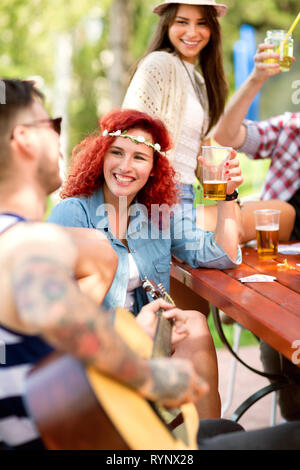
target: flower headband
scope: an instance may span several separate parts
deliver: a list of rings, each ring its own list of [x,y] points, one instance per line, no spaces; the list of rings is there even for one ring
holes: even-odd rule
[[[143,136],[133,136],[129,134],[127,134],[127,130],[123,131],[119,130],[112,132],[108,132],[107,128],[106,130],[104,130],[102,135],[104,136],[119,137],[129,138],[134,144],[142,143],[152,148],[157,152],[164,156],[166,156],[165,152],[161,151],[161,147],[159,143],[154,144],[147,139]]]

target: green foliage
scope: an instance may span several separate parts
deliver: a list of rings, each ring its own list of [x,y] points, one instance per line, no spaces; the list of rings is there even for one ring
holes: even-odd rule
[[[208,318],[208,324],[216,349],[225,347],[222,342],[216,329],[212,315],[211,313]],[[244,346],[257,345],[258,341],[256,338],[249,330],[243,329],[241,334],[240,343],[240,347]],[[233,346],[234,329],[234,325],[228,325],[222,324],[222,328],[226,338],[230,345]]]
[[[102,15],[107,25],[107,14],[113,0],[102,0],[100,4],[97,0],[87,0],[80,2],[73,0],[66,2],[59,0],[2,0],[0,6],[0,67],[2,76],[16,76],[41,75],[50,86],[53,70],[53,62],[56,52],[56,45],[55,40],[58,33],[68,31],[75,31],[82,19],[101,5]],[[288,29],[299,10],[298,0],[255,0],[244,2],[237,0],[228,0],[229,12],[221,21],[224,34],[224,48],[226,68],[230,74],[232,58],[232,45],[239,35],[238,30],[242,23],[250,24],[257,28],[258,35],[263,36],[265,31],[270,28]],[[132,31],[131,54],[134,61],[144,53],[150,36],[158,19],[151,11],[156,1],[130,0],[132,15]],[[82,73],[86,82],[88,74],[93,77],[92,68],[93,60],[90,60],[87,72],[87,60],[82,53],[78,59],[83,61]],[[107,37],[106,33],[98,47],[107,48]],[[99,48],[93,48],[89,55],[96,59],[99,52]],[[300,27],[293,32],[295,37],[300,37]]]
[[[50,85],[53,78],[53,63],[56,52],[55,39],[58,33],[72,29],[80,19],[95,4],[94,0],[87,0],[83,3],[72,0],[65,2],[58,0],[16,0],[2,0],[0,7],[0,29],[1,33],[0,50],[0,67],[2,76],[13,77],[24,77],[39,75]]]
[[[98,113],[97,104],[97,92],[96,88],[101,77],[105,75],[98,58],[101,48],[101,42],[94,45],[89,45],[79,40],[74,51],[73,62],[73,83],[71,97],[69,106],[70,122],[69,130],[70,146],[70,150],[76,144],[90,133],[94,131],[97,126],[97,117]]]
[[[108,65],[103,62],[102,52],[109,52],[108,34],[110,25],[109,10],[114,0],[87,0],[80,2],[73,0],[66,2],[59,0],[0,0],[0,76],[25,78],[35,76],[43,77],[45,95],[50,96],[54,83],[54,65],[59,46],[59,34],[66,32],[70,33],[73,39],[72,84],[69,108],[69,150],[85,136],[96,128],[98,116],[109,109],[109,90],[107,80]],[[229,12],[221,21],[224,40],[224,58],[226,71],[232,94],[233,85],[232,46],[239,36],[239,28],[244,22],[253,25],[257,31],[257,42],[263,40],[266,30],[272,28],[288,29],[299,10],[299,0],[251,0],[246,1],[228,0]],[[132,23],[131,28],[130,54],[132,65],[145,51],[148,42],[158,20],[157,16],[152,13],[152,8],[158,1],[124,0],[129,2]],[[296,81],[296,66],[291,72],[271,79],[265,86],[262,96],[262,118],[287,109],[287,103],[291,104],[290,95],[290,85],[292,77]],[[102,34],[97,42],[89,41],[87,27],[85,21],[87,17],[96,19],[102,26]],[[248,173],[248,168],[252,166],[262,179],[268,162],[248,162],[244,164]],[[245,193],[250,192],[257,179],[252,183],[246,182]],[[300,38],[300,24],[294,32],[295,39]]]

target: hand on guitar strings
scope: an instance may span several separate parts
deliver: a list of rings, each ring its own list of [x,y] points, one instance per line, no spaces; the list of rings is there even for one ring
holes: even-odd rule
[[[158,318],[157,313],[160,309],[164,310],[162,314],[165,318],[172,319],[173,321],[172,336],[171,341],[173,346],[187,337],[189,333],[188,329],[186,325],[187,319],[186,313],[182,310],[175,307],[165,300],[160,298],[151,302],[143,307],[138,315],[137,314],[136,320],[144,331],[153,339],[155,334]]]

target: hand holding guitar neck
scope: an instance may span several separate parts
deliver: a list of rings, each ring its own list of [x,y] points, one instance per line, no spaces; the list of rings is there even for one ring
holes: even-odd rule
[[[143,309],[152,307],[153,317],[152,313],[152,328],[155,327],[154,343],[152,357],[167,357],[172,355],[172,346],[183,339],[188,335],[188,331],[186,327],[186,322],[187,318],[184,311],[176,308],[172,299],[161,284],[156,285],[155,281],[150,281],[146,278],[143,283],[143,287],[151,296],[155,300]],[[163,304],[158,304],[158,299],[163,299]]]
[[[184,403],[198,401],[208,390],[208,386],[195,372],[191,362],[181,359],[172,359],[172,368],[169,369],[167,359],[162,359],[172,355],[172,345],[177,334],[180,340],[184,339],[187,335],[188,331],[185,324],[187,320],[185,312],[176,308],[172,299],[161,284],[156,285],[154,281],[150,281],[146,278],[143,283],[143,287],[151,296],[155,300],[143,308],[152,308],[152,312],[156,317],[156,330],[153,345],[152,358],[155,358],[150,363],[151,374],[156,383],[152,385],[152,389],[149,391],[149,383],[147,387],[148,398],[164,404],[165,407],[177,407]],[[168,369],[170,373],[167,380],[165,374]],[[164,383],[167,387],[164,391]],[[151,396],[151,390],[155,395]],[[163,372],[159,373],[161,367]],[[157,409],[159,413],[159,406]]]

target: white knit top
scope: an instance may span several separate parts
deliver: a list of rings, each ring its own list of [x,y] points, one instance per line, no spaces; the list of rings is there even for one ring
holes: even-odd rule
[[[189,72],[189,75],[183,67],[186,78],[187,95],[186,102],[181,124],[181,130],[176,148],[174,150],[174,154],[172,162],[174,168],[178,176],[179,181],[184,184],[193,184],[195,179],[195,172],[197,164],[197,158],[200,148],[202,125],[203,127],[204,112],[195,90],[191,82],[192,78],[195,87],[197,85],[194,78],[194,65],[185,61],[185,65]]]
[[[133,257],[129,252],[128,256],[129,266],[129,276],[127,290],[125,303],[124,308],[129,311],[133,312],[134,308],[135,297],[134,295],[135,291],[138,287],[142,285],[142,283],[137,266]]]
[[[122,108],[136,109],[161,118],[166,125],[173,141],[173,148],[167,155],[173,165],[179,140],[183,139],[183,146],[180,151],[177,163],[177,169],[184,182],[190,183],[192,178],[192,166],[191,161],[183,171],[183,164],[182,159],[187,147],[189,154],[194,152],[195,158],[194,171],[196,166],[196,157],[200,146],[199,136],[208,125],[208,103],[204,79],[197,70],[194,75],[201,96],[202,116],[198,99],[192,100],[195,93],[185,70],[178,56],[164,51],[156,51],[149,54],[141,61],[125,95]],[[192,144],[193,134],[196,141]],[[193,183],[196,176],[193,174]]]

